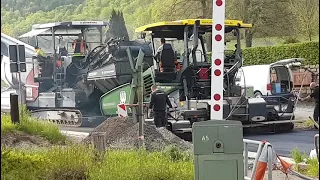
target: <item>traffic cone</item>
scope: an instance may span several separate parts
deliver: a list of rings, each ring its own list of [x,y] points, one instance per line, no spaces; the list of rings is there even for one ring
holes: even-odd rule
[[[264,178],[265,172],[267,168],[268,156],[268,145],[264,145],[263,150],[262,148],[261,154],[259,158],[256,170],[256,173],[254,175],[254,180],[263,180]]]
[[[281,157],[277,155],[277,157],[279,160],[281,164],[282,168],[282,170],[281,171],[287,175],[289,170],[290,170],[290,169],[292,165],[293,164],[291,164],[280,158]]]

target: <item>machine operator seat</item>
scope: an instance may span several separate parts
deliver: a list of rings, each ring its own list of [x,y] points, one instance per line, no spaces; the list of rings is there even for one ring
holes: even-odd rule
[[[160,61],[159,64],[160,68],[160,72],[156,72],[155,75],[156,76],[155,79],[156,82],[168,82],[176,79],[176,71],[175,58],[175,54],[171,45],[172,44],[164,44],[160,53],[159,57]]]
[[[175,55],[172,47],[171,44],[164,44],[163,47],[162,51],[160,53],[160,62],[164,73],[165,72],[175,72]]]

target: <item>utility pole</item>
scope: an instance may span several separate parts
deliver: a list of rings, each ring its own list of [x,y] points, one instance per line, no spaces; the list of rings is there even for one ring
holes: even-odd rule
[[[143,75],[142,77],[143,69],[142,63],[144,55],[144,54],[140,49],[137,60],[136,64],[137,76],[137,91],[138,109],[137,113],[139,124],[139,132],[138,136],[139,142],[139,149],[141,153],[141,148],[144,148],[144,123],[143,104]]]

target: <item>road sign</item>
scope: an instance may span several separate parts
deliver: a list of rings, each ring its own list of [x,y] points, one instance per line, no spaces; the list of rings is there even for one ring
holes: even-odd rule
[[[9,45],[9,51],[10,65],[10,69],[11,73],[20,72],[26,72],[26,65],[25,50],[25,46],[23,45]]]

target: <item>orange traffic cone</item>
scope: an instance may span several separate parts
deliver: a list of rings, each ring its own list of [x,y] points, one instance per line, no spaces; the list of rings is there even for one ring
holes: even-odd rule
[[[279,160],[281,164],[282,168],[282,170],[281,171],[287,175],[289,170],[290,170],[290,169],[292,165],[293,164],[291,164],[280,158],[281,157],[277,155],[277,157]]]
[[[268,157],[267,148],[268,150],[268,145],[264,145],[263,149],[262,150],[261,154],[258,161],[256,172],[254,175],[254,180],[263,180],[264,178],[265,173],[267,168]]]

